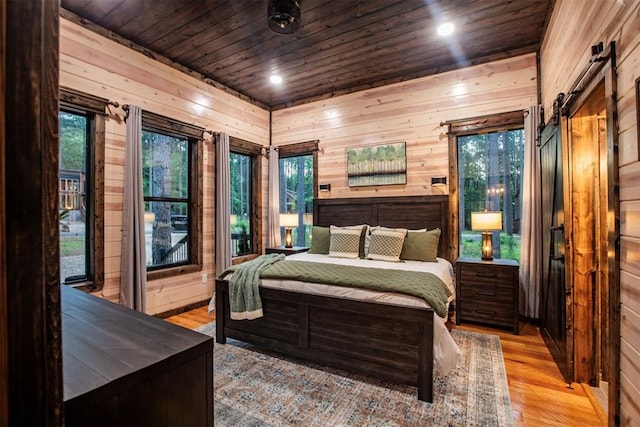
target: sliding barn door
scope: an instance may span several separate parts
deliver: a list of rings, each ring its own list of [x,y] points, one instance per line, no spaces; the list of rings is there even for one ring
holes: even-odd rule
[[[567,336],[568,314],[567,305],[570,299],[570,287],[567,287],[565,277],[565,256],[563,172],[561,129],[560,125],[548,125],[542,133],[541,138],[540,158],[541,170],[541,207],[542,215],[543,273],[541,295],[541,332],[546,344],[568,383],[572,380],[573,372],[570,353],[567,348],[571,343]]]

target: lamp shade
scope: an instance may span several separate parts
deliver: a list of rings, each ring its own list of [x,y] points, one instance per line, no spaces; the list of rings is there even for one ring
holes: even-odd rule
[[[280,219],[280,226],[283,227],[296,227],[299,225],[298,220],[298,214],[296,213],[288,213],[286,214],[280,214],[279,221]]]
[[[236,225],[238,221],[238,216],[234,214],[231,214],[230,217],[230,225]]]
[[[474,231],[502,231],[502,211],[485,211],[483,212],[471,212],[471,229]]]

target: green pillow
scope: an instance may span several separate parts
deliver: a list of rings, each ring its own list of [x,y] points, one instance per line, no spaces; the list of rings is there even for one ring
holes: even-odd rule
[[[441,232],[439,228],[422,232],[415,232],[409,231],[406,236],[400,258],[404,260],[411,260],[431,262],[437,262],[436,258],[438,253],[439,240]]]
[[[330,231],[329,227],[313,226],[312,230],[311,245],[308,253],[317,254],[322,254],[326,255],[329,253],[330,237]]]

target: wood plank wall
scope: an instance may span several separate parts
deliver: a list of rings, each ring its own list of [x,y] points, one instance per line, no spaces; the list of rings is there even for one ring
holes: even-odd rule
[[[331,183],[331,191],[319,191],[319,198],[360,197],[447,194],[449,189],[431,188],[431,177],[449,176],[447,128],[441,122],[503,112],[526,109],[537,102],[536,55],[529,54],[518,57],[354,93],[272,112],[273,144],[280,145],[318,139],[320,151],[318,157],[318,183]],[[348,188],[346,172],[346,148],[392,142],[405,141],[407,157],[407,185]]]
[[[200,126],[209,130],[218,131],[265,146],[269,145],[269,112],[114,42],[69,21],[61,18],[60,63],[60,85],[125,104],[136,104],[146,110]],[[214,181],[215,151],[212,143],[204,143],[204,154],[199,166],[204,167],[203,271],[149,282],[147,296],[147,313],[152,314],[168,311],[210,298],[213,292],[214,280]],[[111,106],[106,122],[105,189],[105,284],[99,295],[113,301],[119,299],[121,249],[125,127],[123,110]],[[266,196],[267,162],[263,159],[264,200],[269,200]],[[202,284],[202,273],[208,274],[208,284]],[[266,219],[266,205],[262,212]]]
[[[620,395],[621,407],[621,425],[630,425],[640,419],[640,363],[640,271],[640,166],[637,135],[638,127],[636,112],[635,79],[639,77],[640,63],[640,33],[639,28],[640,0],[617,1],[613,0],[591,1],[557,0],[541,52],[541,67],[542,101],[546,111],[552,111],[552,103],[558,92],[566,92],[590,57],[590,47],[600,42],[606,45],[613,40],[617,45],[617,85],[618,93],[619,141],[621,261],[620,272],[622,309],[621,320]]]

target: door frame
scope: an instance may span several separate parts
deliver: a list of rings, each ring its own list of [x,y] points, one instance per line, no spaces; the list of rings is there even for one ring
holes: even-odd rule
[[[0,245],[0,298],[2,306],[0,324],[0,384],[0,425],[34,425],[51,427],[64,425],[59,264],[58,164],[59,36],[59,1],[22,1],[0,0],[1,54],[0,72],[5,84],[1,90],[0,113],[2,128],[0,132],[0,158],[2,177],[0,181],[0,230],[2,241]]]
[[[585,74],[571,92],[571,96],[562,104],[562,117],[568,121],[585,103],[600,84],[604,83],[607,128],[606,132],[607,156],[607,221],[608,234],[607,243],[609,250],[614,255],[608,257],[609,306],[608,304],[609,330],[608,338],[609,342],[608,356],[609,364],[608,412],[609,425],[618,425],[620,418],[620,277],[620,203],[619,198],[618,137],[616,49],[615,42],[611,42],[598,58],[589,63],[595,65]],[[571,198],[571,182],[569,178],[565,182],[565,208],[569,214],[565,216],[567,243],[566,251],[567,261],[567,280],[573,288],[573,279],[570,272],[574,264],[571,241],[573,233]],[[563,148],[567,149],[566,161],[570,161],[569,134],[563,136]],[[592,317],[588,326],[590,330],[595,330],[595,324]],[[569,163],[566,170],[571,171]]]

